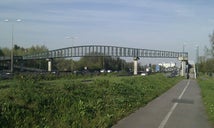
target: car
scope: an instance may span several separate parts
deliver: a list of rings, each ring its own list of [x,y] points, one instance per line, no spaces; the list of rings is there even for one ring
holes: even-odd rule
[[[147,72],[143,72],[142,71],[141,76],[145,76],[149,74]]]
[[[104,69],[100,70],[100,73],[105,73],[106,71],[107,70]]]
[[[111,70],[107,70],[107,73],[111,73],[113,71]]]
[[[5,72],[7,73],[1,73],[0,75],[0,79],[12,79],[13,78],[13,74],[9,72]]]

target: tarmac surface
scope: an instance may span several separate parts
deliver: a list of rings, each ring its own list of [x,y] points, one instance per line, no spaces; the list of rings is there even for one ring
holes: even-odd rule
[[[210,122],[209,122],[202,102],[200,89],[196,81],[197,80],[193,80],[189,79],[190,80],[184,80],[180,82],[173,87],[169,90],[154,100],[149,103],[145,106],[136,111],[127,117],[117,122],[118,123],[111,128],[211,128],[211,126]]]

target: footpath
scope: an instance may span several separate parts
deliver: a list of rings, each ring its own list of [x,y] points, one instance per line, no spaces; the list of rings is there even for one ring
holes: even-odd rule
[[[193,80],[189,79],[190,80],[184,80],[175,85],[175,86],[145,106],[136,111],[127,117],[117,122],[118,123],[111,128],[211,128],[211,125],[208,120],[207,117],[202,101],[200,89],[196,81],[197,80]]]

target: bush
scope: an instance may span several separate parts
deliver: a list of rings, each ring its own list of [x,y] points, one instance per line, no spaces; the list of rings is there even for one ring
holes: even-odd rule
[[[202,96],[204,104],[206,108],[206,110],[209,116],[209,118],[214,125],[214,85],[213,87],[214,83],[214,79],[213,78],[201,76],[198,81],[201,89],[202,91]]]
[[[41,79],[39,76],[29,76],[28,80],[26,75],[21,79],[13,79],[14,82],[6,88],[8,92],[4,91],[4,97],[0,97],[1,104],[0,109],[1,113],[0,118],[0,126],[7,127],[67,127],[86,128],[103,127],[111,127],[118,120],[144,105],[168,89],[181,79],[179,78],[174,78],[168,79],[164,76],[160,74],[144,77],[108,77],[106,76],[94,78],[87,82],[84,82],[86,78],[70,79],[64,78],[51,81],[36,81],[35,78]],[[6,82],[0,84],[0,87],[5,85]],[[0,91],[3,91],[1,87]]]

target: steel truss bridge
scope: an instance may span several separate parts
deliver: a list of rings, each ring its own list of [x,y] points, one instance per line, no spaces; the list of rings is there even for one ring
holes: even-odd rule
[[[48,71],[51,71],[51,60],[55,58],[63,58],[76,57],[80,57],[87,56],[85,57],[99,56],[108,57],[106,56],[117,57],[133,57],[134,59],[134,73],[136,76],[137,72],[137,61],[140,57],[147,58],[177,58],[182,61],[182,72],[186,71],[185,70],[185,61],[188,61],[188,53],[186,52],[163,51],[161,50],[153,50],[136,48],[121,47],[113,46],[93,45],[87,45],[83,46],[77,46],[64,48],[60,49],[52,50],[44,52],[36,53],[28,55],[20,56],[14,56],[13,59],[16,60],[28,60],[43,59],[47,59],[48,61]],[[10,57],[6,57],[2,56],[1,58],[0,56],[0,61],[10,61],[11,59]]]
[[[112,46],[92,45],[87,45],[85,46],[78,46],[65,48],[47,51],[48,52],[34,53],[36,54],[27,55],[23,56],[23,60],[34,59],[38,59],[57,58],[61,58],[78,57],[89,56],[87,57],[94,56],[102,56],[121,57],[138,57],[157,58],[175,58],[184,57],[188,58],[188,53],[186,52],[182,52],[166,51],[156,50],[142,49],[136,48],[120,47]]]
[[[60,49],[52,50],[45,52],[36,53],[28,55],[20,56],[14,56],[14,60],[20,60],[39,59],[58,58],[80,57],[86,56],[90,57],[91,56],[102,56],[121,57],[136,57],[155,58],[176,58],[183,57],[188,58],[188,53],[186,52],[178,52],[170,51],[154,50],[144,49],[134,48],[122,47],[112,46],[92,45],[86,45],[84,46],[77,46],[64,48]],[[0,59],[1,60],[9,60],[12,58],[8,57],[1,56]]]

